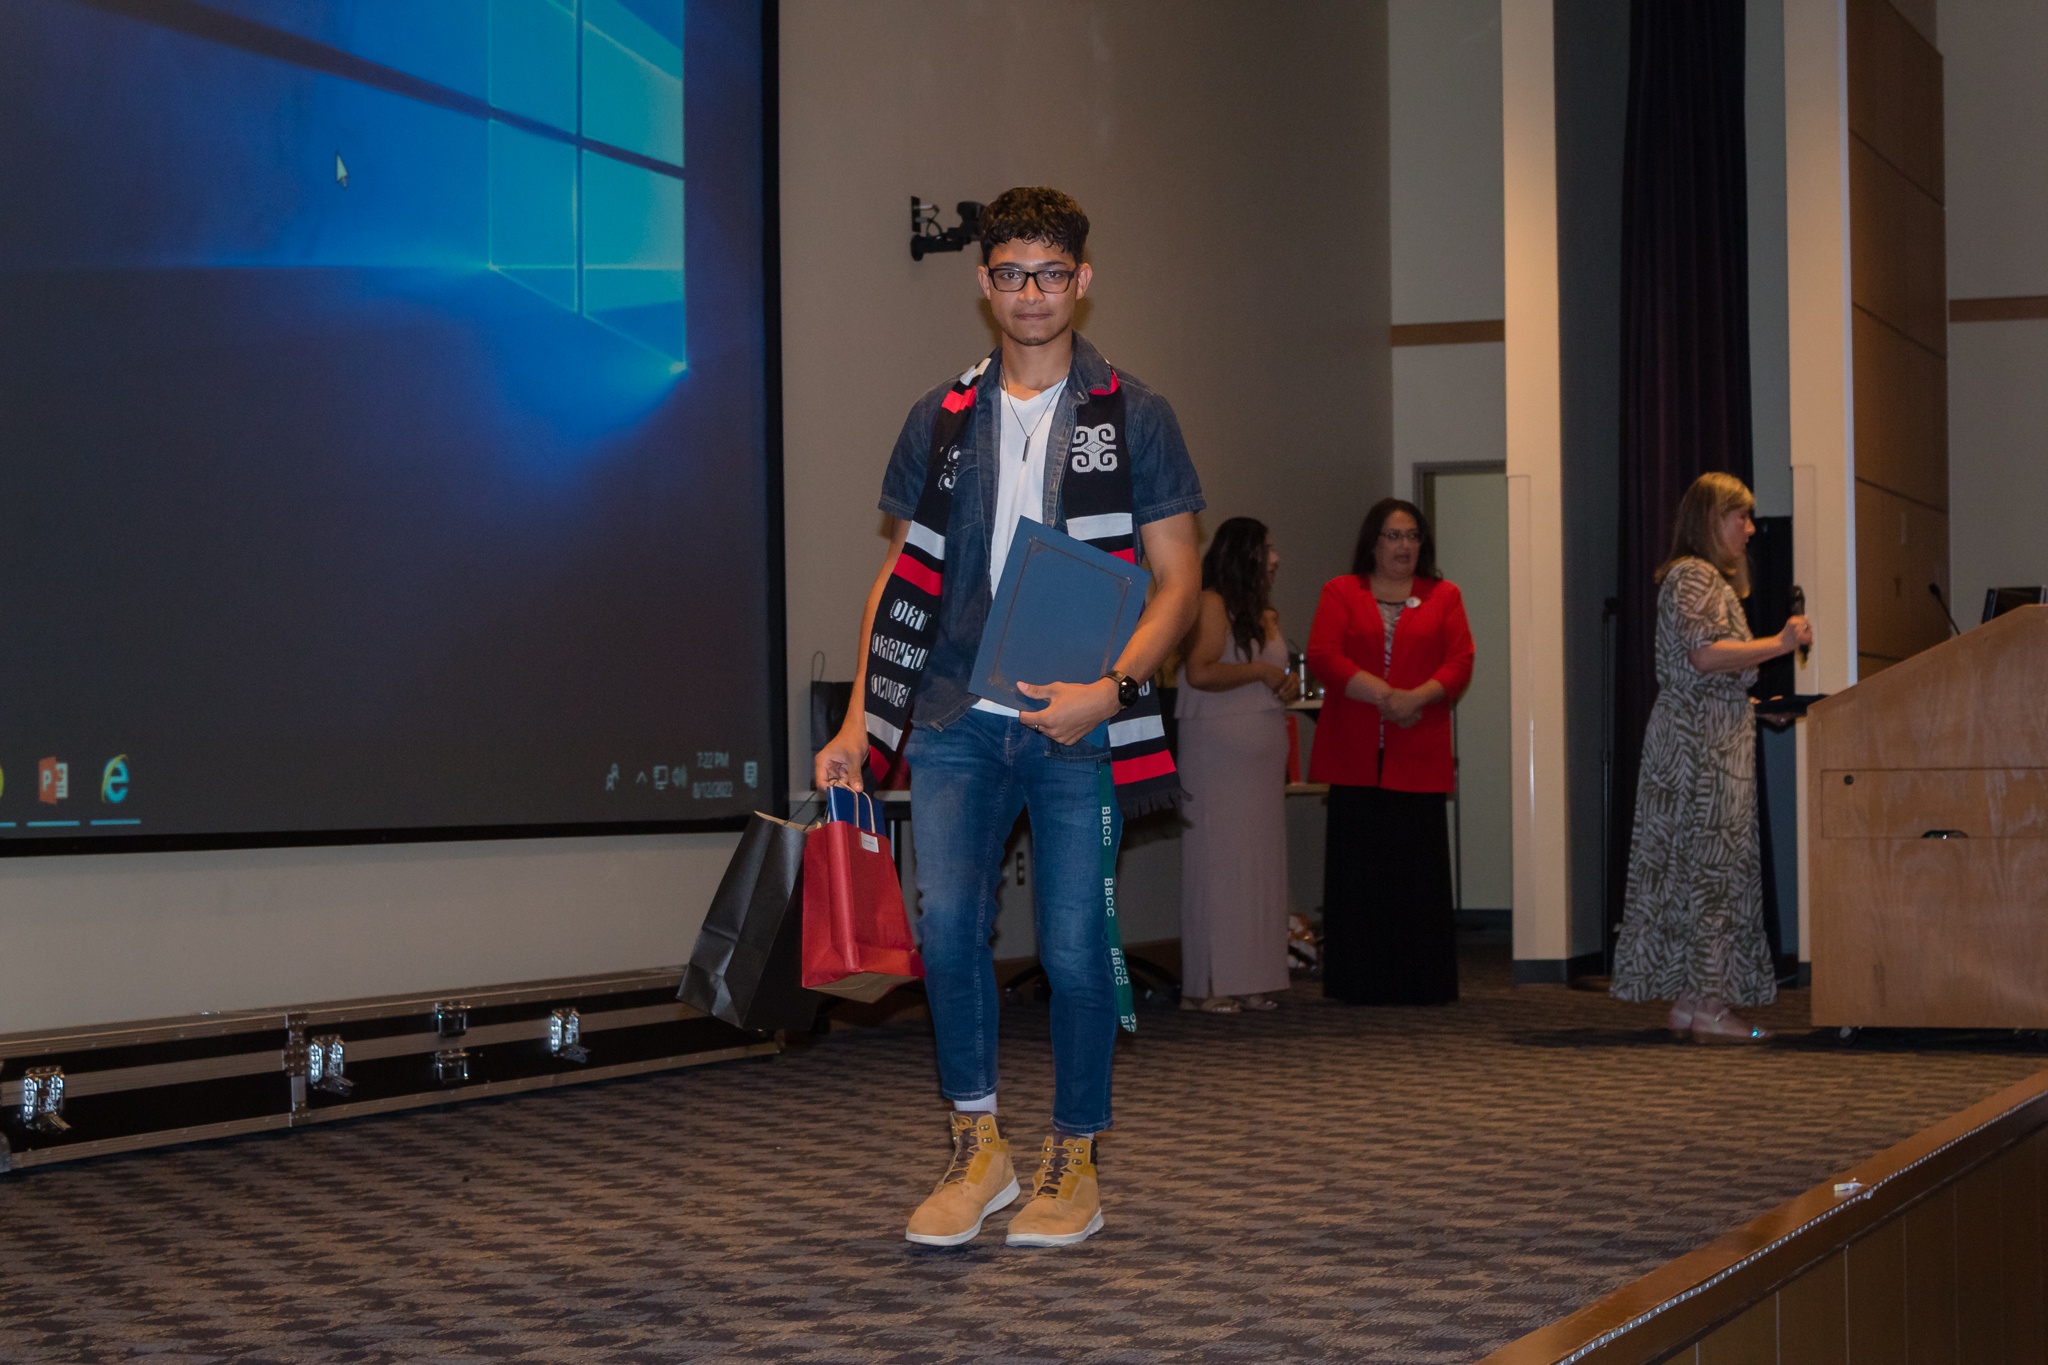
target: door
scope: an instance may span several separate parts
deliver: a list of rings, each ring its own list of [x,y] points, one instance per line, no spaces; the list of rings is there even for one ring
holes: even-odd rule
[[[1508,529],[1506,476],[1500,464],[1417,467],[1420,501],[1434,534],[1439,572],[1460,589],[1475,643],[1473,680],[1453,713],[1458,788],[1450,805],[1457,903],[1459,910],[1504,912],[1512,910],[1511,786],[1508,650]]]

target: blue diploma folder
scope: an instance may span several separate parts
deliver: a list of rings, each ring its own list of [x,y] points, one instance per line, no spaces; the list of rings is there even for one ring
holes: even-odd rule
[[[1041,710],[1047,703],[1016,692],[1015,683],[1093,683],[1116,663],[1133,635],[1146,601],[1150,572],[1032,520],[1020,520],[995,594],[968,688],[975,695],[1021,711]]]

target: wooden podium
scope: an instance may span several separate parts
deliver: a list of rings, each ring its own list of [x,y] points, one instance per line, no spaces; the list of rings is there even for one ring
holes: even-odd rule
[[[1812,706],[1808,719],[1809,877],[1813,1022],[1822,1026],[2048,1028],[2048,606],[2028,606],[2011,612]]]

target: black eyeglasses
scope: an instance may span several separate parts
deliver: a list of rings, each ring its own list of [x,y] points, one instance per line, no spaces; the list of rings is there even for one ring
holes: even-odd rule
[[[1062,293],[1068,289],[1076,272],[1066,267],[1051,267],[1029,272],[1018,267],[1005,265],[988,268],[994,288],[1002,292],[1020,292],[1027,281],[1036,280],[1039,290],[1047,295]]]

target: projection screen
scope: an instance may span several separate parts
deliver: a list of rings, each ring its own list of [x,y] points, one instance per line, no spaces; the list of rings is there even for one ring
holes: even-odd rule
[[[4,0],[0,24],[0,854],[732,827],[781,785],[781,596],[767,98],[762,5],[738,0]]]

